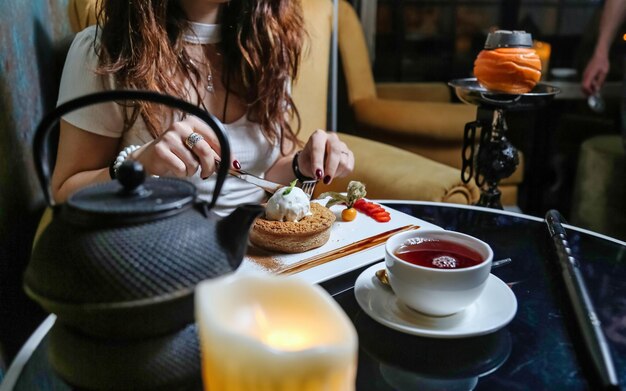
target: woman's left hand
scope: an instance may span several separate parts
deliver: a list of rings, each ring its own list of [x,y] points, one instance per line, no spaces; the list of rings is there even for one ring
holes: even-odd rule
[[[341,141],[335,132],[328,132],[318,129],[310,137],[298,157],[298,163],[301,173],[307,176],[320,179],[327,185],[335,178],[348,176],[354,169],[354,156],[352,152],[345,143]]]

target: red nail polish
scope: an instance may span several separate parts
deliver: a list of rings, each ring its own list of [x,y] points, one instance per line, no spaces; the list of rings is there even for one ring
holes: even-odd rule
[[[329,184],[331,180],[331,177],[328,175],[324,177],[323,182],[325,184]]]
[[[238,170],[241,169],[241,164],[237,161],[239,160],[234,160],[233,163],[232,162],[234,168]]]
[[[318,168],[315,172],[315,175],[318,180],[322,178],[323,174],[322,170]]]

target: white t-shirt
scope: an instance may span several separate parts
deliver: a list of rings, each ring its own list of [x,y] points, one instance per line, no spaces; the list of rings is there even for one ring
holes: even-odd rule
[[[63,71],[57,105],[77,97],[104,90],[113,89],[114,80],[112,75],[104,76],[94,73],[98,66],[98,58],[94,47],[97,29],[94,25],[77,34],[69,50]],[[108,137],[122,138],[120,148],[132,145],[142,145],[154,140],[140,115],[131,128],[123,132],[124,118],[121,106],[114,101],[86,107],[67,114],[62,118],[74,126],[96,134]],[[232,155],[241,163],[242,169],[263,178],[265,172],[273,165],[279,155],[279,146],[271,144],[264,136],[258,123],[251,122],[246,115],[229,124],[224,124]],[[258,203],[264,200],[265,194],[262,189],[234,177],[228,177],[225,182],[215,210],[221,214],[228,214],[238,205],[245,203]],[[220,30],[218,25],[191,23],[192,31],[185,35],[185,39],[192,43],[200,44],[220,42]],[[199,171],[188,179],[197,186],[199,197],[207,201],[211,199],[215,183],[215,174],[206,180],[202,180]]]

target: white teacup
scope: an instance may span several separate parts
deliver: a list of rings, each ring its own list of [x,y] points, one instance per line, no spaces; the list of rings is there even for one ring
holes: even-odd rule
[[[387,240],[385,248],[385,261],[390,284],[398,299],[409,307],[422,313],[433,316],[447,316],[462,311],[476,301],[485,287],[491,268],[493,257],[493,252],[489,245],[474,237],[453,231],[439,230],[417,230],[396,234]],[[404,244],[414,244],[425,239],[456,243],[472,250],[480,255],[483,261],[471,267],[443,269],[421,266],[401,259],[394,253]]]

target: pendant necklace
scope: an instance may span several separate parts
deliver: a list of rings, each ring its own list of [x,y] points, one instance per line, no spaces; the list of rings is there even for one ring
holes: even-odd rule
[[[214,94],[215,92],[214,80],[212,67],[211,54],[210,56],[211,50],[209,45],[203,45],[203,50],[205,61],[207,62],[203,64],[206,65],[208,73],[206,79],[207,84],[205,88],[208,93]],[[222,56],[220,52],[216,47],[215,54],[218,57]]]
[[[189,22],[190,29],[184,35],[184,40],[189,43],[203,46],[204,57],[208,61],[202,65],[207,65],[206,87],[205,88],[208,93],[215,94],[215,89],[214,80],[210,58],[209,54],[208,45],[217,44],[221,41],[221,26],[217,24],[208,24],[193,22]],[[215,52],[219,57],[220,55],[219,51]]]
[[[207,65],[208,71],[207,80],[207,84],[205,88],[209,93],[214,94],[215,90],[213,79],[211,63],[209,62]]]

